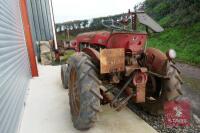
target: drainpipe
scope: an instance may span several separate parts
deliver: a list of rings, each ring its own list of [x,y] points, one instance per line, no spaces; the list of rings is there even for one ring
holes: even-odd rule
[[[51,19],[53,31],[53,34],[55,47],[56,51],[58,48],[57,41],[55,28],[55,24],[53,11],[52,0],[49,0],[50,12]]]

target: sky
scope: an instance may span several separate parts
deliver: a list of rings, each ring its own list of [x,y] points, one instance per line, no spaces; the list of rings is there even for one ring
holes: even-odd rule
[[[145,0],[52,0],[53,6],[54,15],[56,23],[60,23],[68,21],[76,20],[91,19],[97,17],[99,17],[124,13],[128,12],[128,9],[131,9],[133,12],[133,6],[137,4],[144,1]]]

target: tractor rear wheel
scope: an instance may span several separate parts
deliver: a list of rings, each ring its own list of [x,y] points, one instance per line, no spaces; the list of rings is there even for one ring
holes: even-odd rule
[[[96,73],[94,69],[95,65],[90,61],[90,57],[83,53],[79,53],[71,57],[70,58],[68,62],[69,66],[69,76],[68,80],[69,96],[70,109],[72,117],[72,121],[75,128],[79,130],[86,130],[93,126],[93,125],[97,118],[97,114],[100,110],[100,99],[102,99],[102,97],[100,93],[100,86],[101,82],[98,78]]]
[[[157,100],[148,100],[143,104],[141,104],[141,107],[147,112],[153,115],[162,115],[164,112],[164,105],[166,102],[175,100],[180,96],[182,95],[181,88],[182,80],[180,76],[180,72],[174,66],[170,61],[167,65],[167,77],[168,75],[169,79],[161,79],[155,84],[157,84],[157,88],[156,86],[158,92],[156,92],[159,96],[155,99]]]

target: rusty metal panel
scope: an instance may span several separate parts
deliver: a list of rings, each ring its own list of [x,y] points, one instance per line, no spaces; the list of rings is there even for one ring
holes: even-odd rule
[[[145,92],[146,88],[145,90],[146,86],[146,82],[145,84],[138,84],[136,88],[136,93],[135,102],[137,103],[141,103],[145,102]]]
[[[122,48],[118,48],[120,49],[106,49],[100,50],[100,73],[102,74],[116,72],[124,71],[125,69],[125,50]]]
[[[146,52],[147,56],[147,65],[150,71],[154,72],[155,73],[161,74],[162,75],[166,75],[167,58],[167,57],[163,52],[158,49],[154,48],[147,48]]]

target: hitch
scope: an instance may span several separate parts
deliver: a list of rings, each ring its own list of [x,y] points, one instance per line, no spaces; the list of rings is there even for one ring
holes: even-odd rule
[[[110,104],[111,107],[115,108],[116,111],[119,111],[128,104],[128,101],[133,98],[134,100],[134,102],[139,103],[145,102],[145,92],[147,80],[147,74],[143,72],[139,71],[134,71],[136,72],[133,72],[128,80],[124,85],[117,95],[113,99]],[[123,93],[128,87],[128,86],[131,82],[135,85],[136,89],[136,91],[133,91],[128,94],[128,96],[121,99],[120,98],[120,97]]]
[[[111,104],[110,102],[111,107],[116,107],[117,104],[118,106],[120,102],[119,98],[120,96],[128,86],[131,82],[133,77],[132,75],[129,79],[124,85],[120,91],[117,95],[112,101]],[[121,102],[122,104],[122,101]]]

